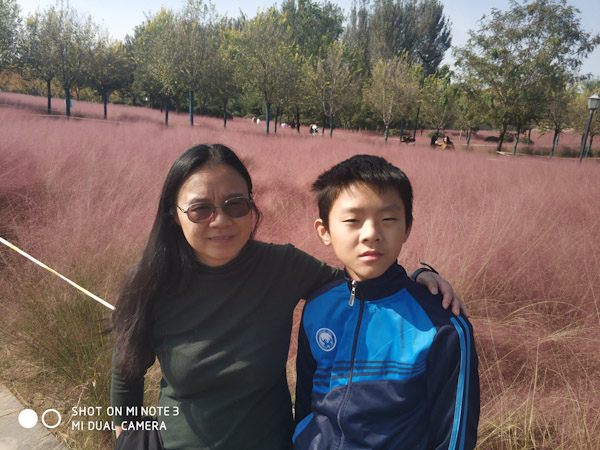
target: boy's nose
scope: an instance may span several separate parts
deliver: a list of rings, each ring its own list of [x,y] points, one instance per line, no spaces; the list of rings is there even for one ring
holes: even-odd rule
[[[371,242],[380,240],[381,236],[377,227],[372,221],[365,221],[362,228],[361,233],[361,241],[367,241]]]

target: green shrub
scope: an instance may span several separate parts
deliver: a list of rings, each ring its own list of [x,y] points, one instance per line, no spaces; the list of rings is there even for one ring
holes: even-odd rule
[[[427,138],[430,138],[435,134],[439,135],[437,136],[444,139],[445,135],[441,130],[440,132],[430,131],[431,132],[427,132],[426,135]]]

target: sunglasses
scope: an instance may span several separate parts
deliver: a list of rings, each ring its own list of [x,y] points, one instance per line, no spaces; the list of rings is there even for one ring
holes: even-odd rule
[[[177,205],[177,207],[181,212],[186,214],[189,220],[194,223],[200,223],[210,220],[215,216],[217,207],[219,208],[228,216],[232,218],[239,218],[247,215],[250,211],[254,200],[244,197],[237,197],[226,200],[223,205],[219,206],[209,203],[196,203],[189,205],[187,209],[183,209]]]

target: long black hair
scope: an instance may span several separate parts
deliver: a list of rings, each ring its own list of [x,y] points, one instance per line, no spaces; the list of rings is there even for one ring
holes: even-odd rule
[[[226,146],[218,144],[201,144],[188,149],[175,160],[168,173],[162,189],[157,212],[147,243],[140,259],[128,275],[117,301],[116,308],[112,316],[111,329],[116,333],[117,353],[116,367],[120,376],[127,379],[136,379],[143,376],[147,367],[153,363],[155,355],[151,343],[152,306],[157,296],[182,282],[196,264],[194,251],[185,238],[181,228],[175,220],[175,205],[180,188],[190,175],[198,170],[208,166],[225,164],[236,170],[246,182],[250,198],[252,198],[252,181],[246,168],[234,152]],[[252,239],[259,223],[260,213],[253,201],[254,225],[250,239]]]

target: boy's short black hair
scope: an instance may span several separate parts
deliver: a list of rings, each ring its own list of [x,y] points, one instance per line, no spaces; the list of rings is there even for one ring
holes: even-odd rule
[[[381,192],[388,189],[395,189],[404,203],[406,228],[410,228],[413,220],[412,210],[413,192],[409,179],[404,172],[381,157],[370,155],[356,155],[337,164],[319,176],[312,186],[312,191],[316,193],[320,218],[327,229],[329,225],[329,214],[335,201],[342,191],[354,184],[365,184],[376,188]]]

